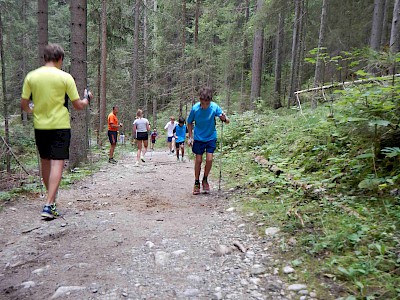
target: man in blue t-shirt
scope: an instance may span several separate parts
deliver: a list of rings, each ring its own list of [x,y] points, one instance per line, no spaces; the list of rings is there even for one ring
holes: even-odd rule
[[[212,89],[209,87],[205,87],[200,90],[199,95],[200,101],[193,106],[187,119],[189,139],[189,144],[192,145],[192,152],[196,155],[195,162],[195,182],[193,190],[193,194],[196,195],[200,193],[200,180],[199,182],[202,161],[204,152],[206,152],[206,161],[202,183],[203,193],[209,193],[210,189],[207,179],[212,166],[213,154],[216,148],[217,136],[215,117],[219,117],[222,122],[229,123],[229,120],[218,104],[212,101]],[[193,137],[193,122],[195,122],[194,133],[194,140]]]

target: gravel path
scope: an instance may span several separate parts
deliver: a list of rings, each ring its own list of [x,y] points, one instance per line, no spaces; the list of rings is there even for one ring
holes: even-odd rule
[[[58,206],[64,217],[50,222],[40,220],[40,211],[44,199],[22,199],[6,204],[0,215],[0,299],[196,299],[317,299],[317,295],[305,285],[294,282],[286,283],[279,277],[288,278],[282,271],[285,265],[272,255],[272,249],[278,246],[279,234],[259,237],[254,230],[254,226],[236,211],[232,198],[228,192],[218,192],[217,181],[211,182],[212,192],[208,195],[192,196],[193,172],[193,161],[178,163],[174,156],[168,156],[166,152],[148,153],[146,162],[137,167],[132,154],[126,156],[115,165],[105,165],[104,169],[83,181],[73,185],[71,189],[59,191]],[[286,273],[294,271],[287,268]]]

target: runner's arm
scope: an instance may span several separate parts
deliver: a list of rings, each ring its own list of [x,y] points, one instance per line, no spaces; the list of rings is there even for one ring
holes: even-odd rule
[[[87,91],[85,88],[84,95],[83,99],[78,99],[72,100],[72,102],[74,109],[78,110],[82,110],[87,106],[88,106],[90,102],[90,98],[91,100],[93,96],[91,92],[87,92]]]
[[[28,99],[21,98],[21,107],[24,111],[28,113],[32,113],[32,110],[30,106],[29,105],[30,100]]]
[[[188,136],[188,143],[189,145],[193,145],[193,123],[189,123],[187,124]]]
[[[136,124],[133,124],[132,133],[132,137],[135,138],[136,136],[136,131],[137,129]]]
[[[221,121],[227,123],[225,124],[229,124],[230,122],[229,118],[224,114],[226,113],[222,113],[219,117]]]

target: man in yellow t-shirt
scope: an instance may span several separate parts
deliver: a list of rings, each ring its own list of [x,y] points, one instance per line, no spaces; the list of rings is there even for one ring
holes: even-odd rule
[[[80,99],[74,79],[71,75],[61,70],[64,56],[64,51],[62,47],[56,44],[48,44],[44,50],[44,59],[45,65],[28,73],[24,81],[21,99],[21,108],[25,111],[33,114],[36,144],[39,152],[41,164],[43,180],[47,190],[47,199],[41,215],[45,220],[53,219],[60,215],[56,207],[55,200],[61,179],[65,160],[69,158],[69,150],[71,134],[70,117],[65,101],[66,95],[71,99],[74,108],[78,110],[84,109],[89,103],[91,97],[91,93],[87,94],[86,89],[84,99]],[[31,97],[32,103],[29,102]]]
[[[118,106],[113,106],[112,112],[108,115],[108,136],[110,144],[111,144],[109,152],[109,163],[117,164],[116,163],[118,162],[113,158],[115,147],[116,149],[117,139],[118,129],[124,125],[118,121],[117,114],[119,110]]]

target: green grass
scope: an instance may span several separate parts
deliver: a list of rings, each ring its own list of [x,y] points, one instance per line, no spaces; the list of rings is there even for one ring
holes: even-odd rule
[[[400,197],[391,195],[390,191],[400,187],[400,166],[397,159],[382,158],[374,162],[369,155],[372,146],[370,129],[353,123],[341,122],[342,116],[337,111],[335,119],[328,117],[330,109],[321,107],[315,111],[305,110],[301,114],[293,110],[265,111],[262,116],[251,113],[232,117],[232,123],[224,127],[224,138],[223,159],[225,172],[229,172],[228,188],[234,187],[239,191],[243,211],[256,213],[254,223],[263,222],[267,226],[279,226],[283,231],[283,240],[287,241],[293,236],[297,241],[296,247],[289,247],[284,243],[275,250],[289,261],[301,261],[295,279],[307,282],[317,289],[320,297],[330,299],[329,291],[333,291],[335,297],[347,299],[394,299],[400,296],[400,233]],[[255,162],[255,157],[262,157],[269,163],[262,166]],[[276,168],[282,172],[277,175]]]

